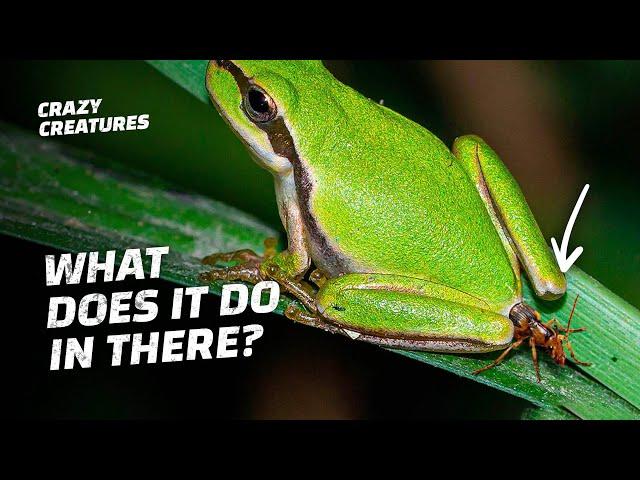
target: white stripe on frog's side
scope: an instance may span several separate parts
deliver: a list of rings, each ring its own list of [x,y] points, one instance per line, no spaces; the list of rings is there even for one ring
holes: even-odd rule
[[[432,352],[445,353],[484,353],[499,350],[503,350],[508,344],[492,344],[470,341],[463,339],[410,339],[377,337],[372,335],[362,334],[356,340],[378,345],[383,347]]]
[[[290,253],[294,253],[298,255],[300,259],[300,263],[299,268],[303,270],[296,272],[301,275],[307,271],[310,265],[311,258],[306,236],[304,232],[304,223],[298,202],[293,171],[291,170],[285,174],[273,174],[278,208],[281,221],[287,233],[288,244],[287,249]]]

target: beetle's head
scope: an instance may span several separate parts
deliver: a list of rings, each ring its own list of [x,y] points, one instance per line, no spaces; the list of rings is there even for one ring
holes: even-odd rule
[[[549,351],[550,355],[556,364],[560,365],[564,365],[566,360],[566,355],[564,349],[564,345],[565,335],[560,334],[555,331],[555,335],[549,340]]]

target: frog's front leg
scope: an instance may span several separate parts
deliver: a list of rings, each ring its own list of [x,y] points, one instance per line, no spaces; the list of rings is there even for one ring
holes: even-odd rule
[[[201,275],[201,279],[208,281],[220,280],[227,281],[244,281],[255,284],[263,280],[273,280],[279,283],[283,289],[294,296],[311,312],[315,313],[315,306],[312,287],[301,279],[309,268],[311,261],[304,233],[304,224],[296,199],[292,195],[293,175],[286,175],[281,178],[276,178],[276,194],[280,213],[283,224],[287,232],[288,242],[288,248],[282,252],[276,253],[276,239],[265,239],[265,252],[262,257],[250,250],[242,250],[234,252],[213,254],[203,259],[203,263],[214,265],[220,261],[226,262],[237,261],[238,264],[230,267],[214,268],[210,271]]]
[[[443,352],[484,352],[503,349],[509,345],[513,337],[514,325],[508,318],[483,308],[483,301],[448,287],[419,279],[394,275],[376,274],[347,274],[325,281],[316,298],[317,317],[352,338],[384,346],[407,349]]]
[[[264,280],[275,280],[286,291],[296,298],[311,312],[316,312],[312,287],[300,279],[304,272],[299,273],[295,265],[299,260],[295,253],[291,253],[287,250],[275,254],[276,239],[268,237],[265,241],[265,253],[262,257],[251,250],[245,249],[233,252],[212,254],[204,258],[201,262],[214,267],[209,271],[201,274],[200,279],[207,282],[221,280],[226,282],[237,281],[242,281],[254,284]],[[235,265],[226,267],[216,267],[217,262],[239,262]]]
[[[276,255],[276,248],[277,240],[274,238],[267,238],[264,242],[264,254],[261,256],[252,250],[246,249],[230,252],[214,253],[202,259],[202,263],[214,267],[208,272],[200,274],[200,279],[209,282],[217,280],[228,281],[244,281],[255,284],[262,280],[259,268],[262,263]],[[218,262],[223,262],[227,263],[234,262],[237,264],[229,267],[215,267]]]
[[[453,153],[474,183],[504,243],[512,258],[512,262],[517,268],[514,253],[524,267],[537,295],[542,298],[550,300],[558,298],[566,292],[566,280],[557,263],[516,181],[495,152],[480,137],[469,135],[458,138],[454,143]]]

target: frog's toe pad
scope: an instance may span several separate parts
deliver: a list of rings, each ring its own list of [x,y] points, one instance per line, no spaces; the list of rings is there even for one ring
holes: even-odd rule
[[[263,279],[260,273],[258,264],[252,264],[248,263],[225,268],[215,268],[209,271],[199,274],[199,280],[207,282],[212,282],[217,280],[228,281],[244,281],[250,283],[255,284],[263,280]]]
[[[202,258],[201,263],[213,266],[220,262],[236,262],[241,263],[261,262],[263,258],[250,249],[244,249],[236,251],[221,253],[215,253]]]

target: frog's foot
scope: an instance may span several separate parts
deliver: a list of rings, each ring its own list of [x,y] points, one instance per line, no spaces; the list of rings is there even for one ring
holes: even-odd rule
[[[318,311],[315,302],[315,293],[312,287],[304,281],[289,275],[276,263],[271,261],[266,261],[260,265],[260,275],[266,279],[275,281],[288,293],[300,301],[311,315],[315,315]]]
[[[285,311],[285,317],[297,323],[322,329],[332,333],[343,333],[341,329],[324,321],[318,314],[310,314],[301,308],[294,304],[290,304]]]
[[[211,270],[200,275],[200,280],[209,282],[217,280],[228,281],[242,281],[254,284],[267,280],[272,280],[278,283],[282,289],[298,300],[312,316],[316,313],[315,297],[316,293],[313,287],[302,279],[305,271],[308,267],[299,265],[299,257],[286,251],[276,253],[276,239],[268,237],[265,241],[265,252],[263,256],[258,255],[252,250],[247,249],[226,253],[217,253],[204,258],[201,262],[208,265],[215,265],[219,262],[237,262],[237,265],[226,267],[215,267]]]
[[[200,263],[213,266],[220,262],[236,262],[240,263],[257,262],[262,260],[262,257],[256,254],[253,250],[247,249],[243,249],[233,252],[219,253],[215,253],[203,258]]]
[[[250,261],[239,265],[223,268],[213,268],[212,270],[199,274],[199,280],[206,282],[212,282],[217,280],[221,280],[226,282],[239,281],[247,282],[252,284],[256,284],[263,280],[260,275],[259,262],[254,262]]]
[[[263,279],[260,272],[260,265],[265,261],[275,256],[277,240],[274,238],[267,238],[264,242],[265,248],[264,255],[260,256],[250,249],[244,249],[232,252],[220,253],[215,253],[206,257],[201,260],[202,264],[214,266],[220,262],[237,262],[237,265],[226,267],[215,267],[208,272],[203,273],[199,275],[200,280],[210,282],[217,280],[230,281],[243,281],[254,284],[259,282]]]
[[[264,244],[265,248],[263,257],[257,254],[252,250],[248,249],[243,249],[233,252],[219,253],[215,253],[206,257],[200,261],[204,264],[213,266],[219,262],[236,262],[240,263],[255,262],[261,262],[275,256],[276,252],[277,238],[270,237],[264,240]]]

